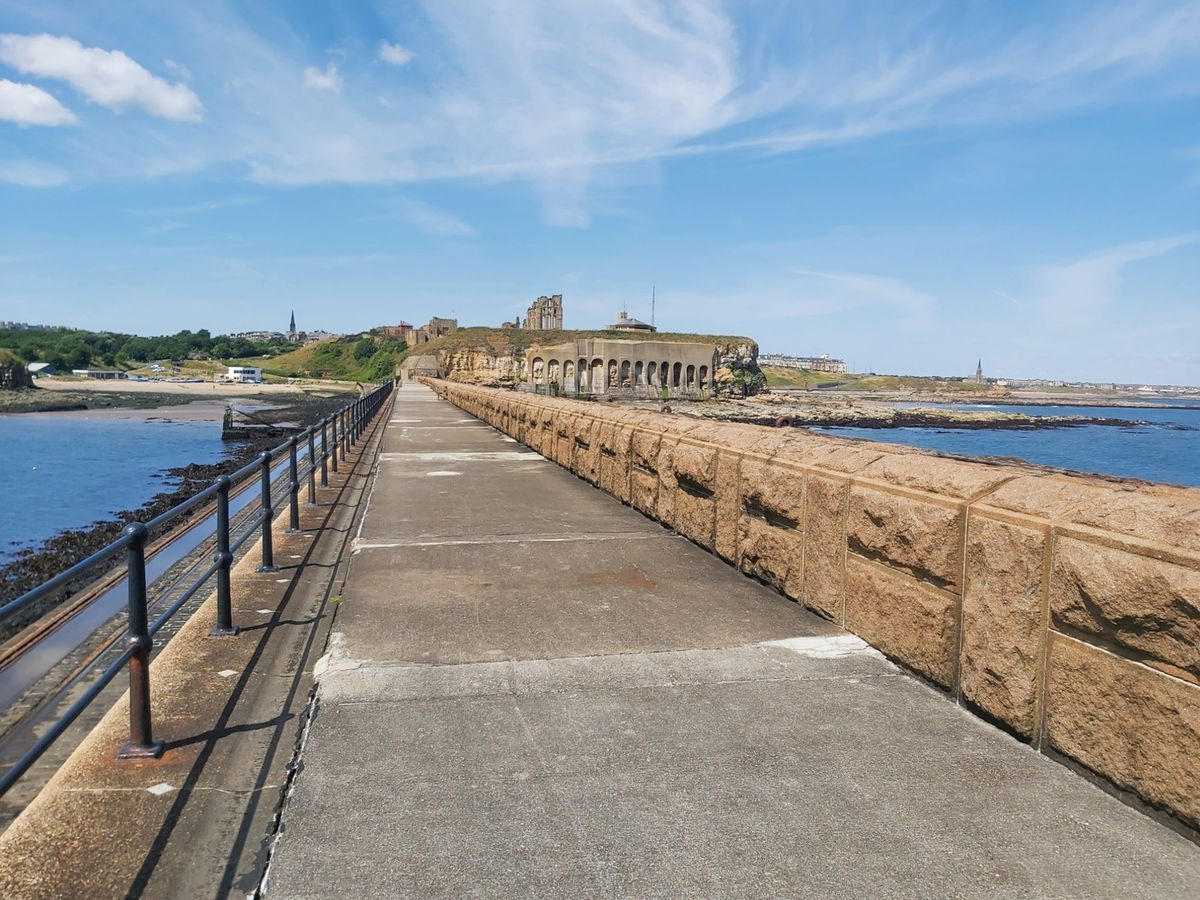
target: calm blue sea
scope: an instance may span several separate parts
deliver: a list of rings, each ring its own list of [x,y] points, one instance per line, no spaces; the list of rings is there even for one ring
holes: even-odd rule
[[[6,459],[0,469],[0,562],[7,561],[19,547],[35,544],[63,530],[86,526],[115,512],[138,508],[175,483],[161,475],[165,470],[193,463],[215,463],[226,456],[219,423],[208,421],[146,421],[131,419],[22,414],[0,416],[0,445],[6,448]]]
[[[818,429],[824,433],[915,446],[954,454],[1011,457],[1055,467],[1200,487],[1200,402],[1180,400],[1169,409],[1153,408],[939,404],[902,404],[911,407],[943,406],[954,409],[1012,411],[1034,416],[1080,416],[1128,420],[1128,427],[1092,425],[1031,430],[907,428],[887,429],[835,428]]]

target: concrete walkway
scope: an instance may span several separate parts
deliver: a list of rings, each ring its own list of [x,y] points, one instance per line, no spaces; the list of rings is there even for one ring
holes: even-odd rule
[[[1200,848],[952,704],[846,634],[417,386],[405,385],[395,405],[327,656],[319,667],[319,695],[268,873],[267,898],[485,896],[681,897],[685,896],[988,897],[1195,897],[1200,880]]]

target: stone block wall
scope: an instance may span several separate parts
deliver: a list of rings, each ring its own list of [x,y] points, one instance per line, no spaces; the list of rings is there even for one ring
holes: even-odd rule
[[[747,425],[724,423],[430,380],[441,396],[865,640],[947,692],[951,697],[1040,749],[1059,753],[1194,827],[1200,826],[1200,490],[1065,474],[1034,467],[948,459],[914,449]]]

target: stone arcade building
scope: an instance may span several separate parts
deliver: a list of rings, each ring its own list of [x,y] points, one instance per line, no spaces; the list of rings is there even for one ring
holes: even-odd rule
[[[580,339],[550,346],[530,348],[525,361],[525,389],[543,392],[559,391],[564,394],[622,395],[632,397],[698,397],[712,393],[714,373],[719,363],[717,346],[712,344],[643,340]]]

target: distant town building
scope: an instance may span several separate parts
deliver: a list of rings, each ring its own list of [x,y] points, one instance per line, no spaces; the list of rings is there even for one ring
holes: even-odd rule
[[[123,379],[127,378],[127,374],[123,371],[94,369],[72,369],[73,376],[104,380]]]
[[[423,344],[440,337],[452,334],[457,330],[457,319],[452,319],[435,317],[430,319],[429,323],[415,330],[413,344]]]
[[[227,371],[222,377],[223,381],[234,383],[262,383],[262,369],[258,367],[240,366],[229,366]]]
[[[816,357],[797,357],[780,354],[764,354],[759,356],[759,364],[786,368],[803,369],[811,371],[834,373],[844,373],[848,370],[844,360],[831,358],[827,355]]]
[[[7,321],[0,321],[0,330],[6,330],[23,331],[27,330],[38,331],[62,330],[69,331],[78,331],[79,329],[58,325],[53,325],[31,324],[23,322]]]
[[[629,317],[625,311],[620,311],[617,315],[617,320],[614,324],[607,326],[608,330],[627,331],[656,332],[657,329],[654,326],[637,319]]]
[[[981,359],[980,357],[977,364],[977,368],[972,382],[978,385],[982,385],[986,383],[983,373]]]
[[[529,308],[524,321],[523,328],[527,330],[561,330],[563,326],[563,306],[562,295],[539,296]]]

